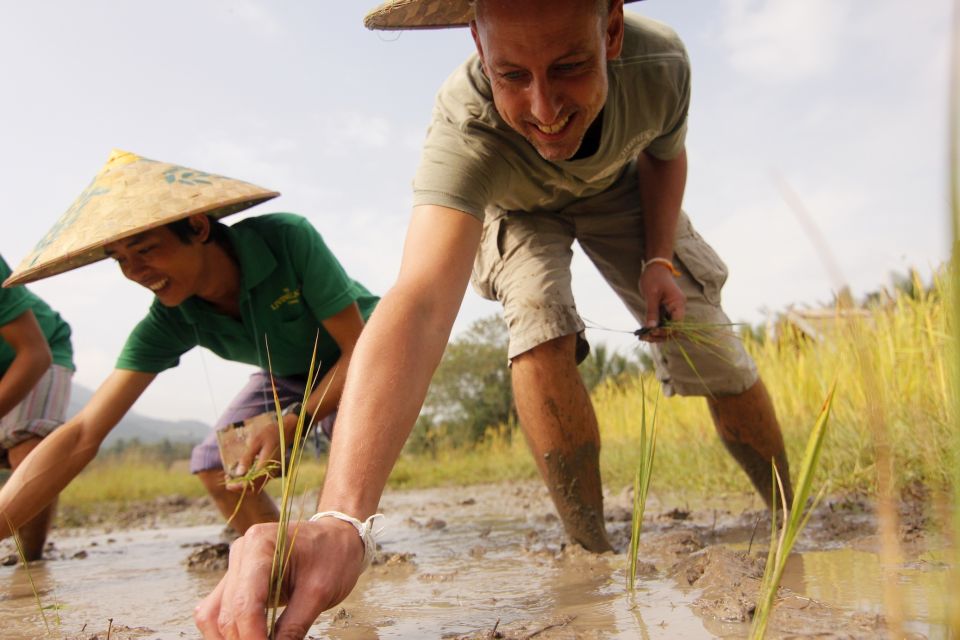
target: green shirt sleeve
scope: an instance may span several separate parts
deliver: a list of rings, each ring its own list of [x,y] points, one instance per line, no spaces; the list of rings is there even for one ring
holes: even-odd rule
[[[24,286],[16,286],[8,288],[0,287],[0,326],[10,323],[32,307],[34,298]],[[4,280],[10,275],[11,271],[5,262],[0,259],[0,281]]]
[[[300,276],[302,284],[302,293],[308,309],[317,320],[322,321],[337,314],[367,292],[348,276],[340,263],[328,247],[320,234],[307,219],[298,217],[295,224],[289,226],[285,241],[289,258],[294,269]]]
[[[40,298],[23,286],[6,288],[0,287],[0,326],[10,323],[27,311],[31,310],[50,348],[54,363],[75,371],[70,326]],[[0,375],[7,370],[16,355],[12,347],[0,337]],[[0,282],[10,275],[11,269],[0,255]]]
[[[130,333],[116,363],[116,368],[149,373],[157,373],[178,366],[180,356],[197,345],[197,334],[176,309],[168,309],[155,300],[148,313]]]

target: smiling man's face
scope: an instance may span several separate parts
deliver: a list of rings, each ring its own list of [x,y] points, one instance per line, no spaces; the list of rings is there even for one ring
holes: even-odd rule
[[[490,78],[495,106],[505,122],[533,145],[542,157],[550,161],[567,160],[576,153],[588,128],[603,108],[607,95],[607,60],[619,56],[623,34],[622,0],[615,0],[608,14],[599,8],[596,0],[477,0],[476,19],[470,26],[486,75]]]
[[[159,301],[166,306],[175,306],[198,293],[202,276],[202,243],[197,239],[185,244],[169,228],[162,226],[104,246],[106,254],[118,263],[124,276],[130,280],[152,291]]]

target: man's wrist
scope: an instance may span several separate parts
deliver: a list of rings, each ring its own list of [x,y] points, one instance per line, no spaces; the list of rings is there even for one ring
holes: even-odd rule
[[[648,260],[642,261],[641,274],[642,275],[646,272],[648,268],[656,266],[662,267],[666,269],[675,277],[679,277],[683,274],[678,270],[670,259],[662,257],[655,257]]]
[[[302,402],[298,401],[290,404],[283,408],[281,412],[282,416],[292,415],[299,416],[302,410],[303,406]]]

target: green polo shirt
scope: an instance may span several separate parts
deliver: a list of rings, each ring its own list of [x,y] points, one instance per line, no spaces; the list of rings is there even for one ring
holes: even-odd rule
[[[32,311],[49,346],[53,357],[53,363],[74,370],[72,345],[70,340],[71,330],[68,324],[42,300],[23,286],[17,286],[9,288],[0,287],[0,326],[8,324],[27,311]],[[0,377],[4,374],[11,364],[16,354],[13,348],[0,337]],[[8,277],[12,270],[0,255],[0,283]]]
[[[318,332],[317,359],[322,375],[336,363],[341,353],[337,345],[321,324],[356,301],[363,319],[369,317],[379,299],[349,277],[313,226],[303,217],[286,212],[245,219],[226,229],[240,267],[241,282],[239,303],[241,318],[237,319],[218,312],[204,300],[194,297],[175,307],[166,307],[155,299],[146,317],[132,331],[117,361],[116,368],[155,373],[177,366],[181,355],[198,344],[228,360],[252,364],[280,376],[305,375],[309,369],[314,342]]]

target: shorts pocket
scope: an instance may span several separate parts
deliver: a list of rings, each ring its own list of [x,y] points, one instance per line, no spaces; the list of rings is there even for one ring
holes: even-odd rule
[[[473,271],[471,277],[471,283],[476,292],[484,298],[490,300],[497,300],[496,279],[502,269],[503,261],[503,226],[504,215],[488,212],[484,223],[480,242],[475,259]]]
[[[688,224],[678,234],[675,243],[675,254],[686,270],[699,285],[706,300],[712,304],[719,305],[721,298],[721,290],[728,277],[728,270],[725,264],[712,247]]]

